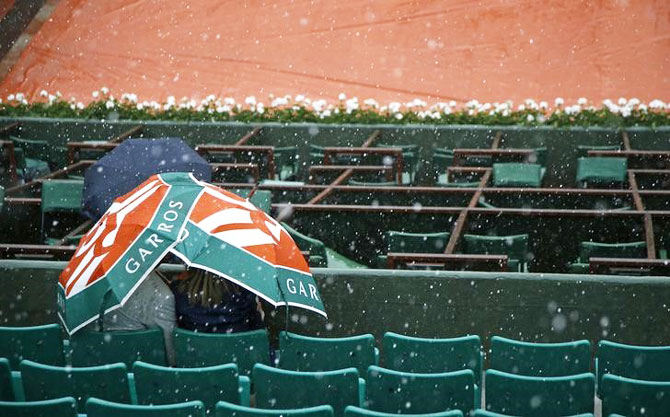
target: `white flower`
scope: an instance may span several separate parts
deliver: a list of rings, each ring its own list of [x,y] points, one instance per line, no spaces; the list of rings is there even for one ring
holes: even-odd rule
[[[62,96],[61,92],[59,91],[57,91],[56,94],[57,97],[61,98]]]
[[[102,88],[101,86],[100,92],[101,90],[102,94],[107,95],[109,93],[109,89],[108,88],[103,86]]]
[[[341,102],[342,101],[346,100],[347,96],[343,93],[340,93],[338,96],[338,98]]]
[[[225,104],[230,106],[234,106],[236,103],[235,99],[230,97],[227,97],[223,99]]]
[[[648,109],[647,105],[643,104],[639,104],[638,109],[640,110],[638,111],[644,112],[646,113]]]
[[[539,108],[536,102],[532,99],[526,99],[525,102],[526,107],[527,107],[533,110],[537,110]]]
[[[627,101],[625,98],[621,97],[622,98],[619,98],[618,102],[619,106],[623,106],[626,105]]]
[[[352,113],[353,111],[358,109],[359,107],[358,99],[355,96],[354,98],[346,100],[345,104],[346,106],[346,112],[348,113]]]
[[[401,120],[403,117],[404,116],[400,113],[396,113],[394,116],[397,120]]]
[[[487,111],[491,109],[492,107],[491,103],[485,103],[478,109],[482,111]]]
[[[320,114],[320,118],[322,119],[331,116],[331,111],[329,110],[325,110]]]
[[[7,100],[9,101],[13,101],[15,99],[15,95],[14,94],[10,94],[7,96]]]
[[[388,106],[389,110],[393,113],[398,113],[401,107],[401,103],[397,102],[390,102]]]
[[[76,106],[77,108],[77,109],[81,110],[85,108],[84,104],[81,102],[77,102]]]
[[[452,100],[449,102],[449,106],[453,108],[454,106],[455,108],[457,104],[456,101]]]
[[[632,107],[636,106],[640,104],[640,100],[637,98],[632,98],[628,101],[628,105]]]
[[[577,101],[578,104],[582,106],[586,105],[588,101],[586,98],[582,97],[580,97]]]
[[[211,102],[215,100],[216,98],[216,96],[212,94],[211,94],[207,96],[205,100],[208,102]]]
[[[322,111],[326,108],[327,104],[326,100],[322,99],[318,99],[320,100],[316,100],[311,103],[312,107],[317,113]]]
[[[510,111],[508,109],[504,109],[502,112],[502,116],[507,117],[510,115]]]
[[[467,102],[466,105],[467,108],[475,108],[479,106],[479,102],[476,100],[471,100]]]
[[[260,114],[263,114],[265,111],[264,104],[261,102],[259,102],[256,107],[256,112]]]
[[[70,106],[71,110],[75,110],[76,109],[76,105],[73,103],[71,103]]]
[[[295,97],[295,101],[298,103],[305,101],[305,96],[301,94],[302,95],[298,95]]]
[[[520,104],[517,108],[518,111],[522,111],[526,110],[526,106],[522,104]]]
[[[657,98],[649,103],[649,108],[654,109],[662,109],[665,107],[665,103]]]
[[[16,100],[18,101],[22,101],[26,98],[25,97],[23,93],[17,93],[16,96]]]
[[[564,99],[560,97],[557,97],[554,102],[556,107],[559,107],[563,105],[564,103]]]
[[[138,103],[136,106],[137,110],[141,110],[140,111],[144,109],[144,104],[142,103]]]
[[[57,97],[55,95],[51,95],[51,93],[48,97],[48,101],[51,105],[52,104],[57,100]]]
[[[250,105],[248,106],[253,106],[255,105],[257,101],[255,96],[249,96],[245,98],[245,104]]]
[[[534,121],[535,119],[533,115],[529,114],[530,115],[527,115],[526,119],[529,123]]]
[[[288,101],[282,97],[277,97],[270,103],[270,107],[277,107],[284,106],[288,104]]]
[[[378,108],[379,106],[378,102],[376,100],[369,98],[365,100],[364,99],[364,104],[372,108]]]
[[[540,109],[545,110],[548,108],[548,103],[545,101],[541,101],[539,105]]]
[[[116,106],[115,105],[114,101],[110,100],[108,100],[105,105],[107,109],[112,109]]]
[[[621,108],[621,113],[622,117],[626,118],[630,116],[632,112],[631,113],[631,109],[627,106],[625,106]]]
[[[167,99],[167,100],[166,104],[170,106],[174,106],[176,104],[176,100],[174,96],[169,96]]]
[[[43,97],[47,98],[49,94],[48,93],[46,90],[42,89],[40,92],[40,96]]]
[[[92,93],[92,97],[94,98],[98,98],[99,96],[99,92],[97,91],[93,91]]]

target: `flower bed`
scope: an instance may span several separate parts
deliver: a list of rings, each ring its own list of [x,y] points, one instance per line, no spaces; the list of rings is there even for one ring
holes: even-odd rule
[[[221,98],[211,95],[200,101],[183,97],[179,102],[172,96],[162,103],[154,101],[139,101],[137,95],[125,93],[116,99],[105,87],[92,93],[92,101],[85,105],[72,98],[67,102],[60,93],[50,94],[44,90],[40,93],[41,101],[29,102],[22,93],[10,94],[5,100],[0,99],[0,117],[34,117],[77,118],[107,120],[231,121],[250,122],[276,122],[289,123],[312,122],[340,124],[407,124],[468,125],[581,126],[597,126],[618,127],[641,126],[655,127],[670,125],[670,104],[659,100],[644,103],[634,98],[629,99],[619,98],[616,103],[606,99],[597,107],[586,99],[582,98],[570,105],[560,98],[555,99],[553,105],[528,99],[516,106],[510,101],[499,103],[482,103],[472,100],[460,106],[455,102],[430,104],[418,99],[406,103],[394,102],[383,105],[372,99],[367,99],[361,102],[356,97],[348,98],[341,93],[337,103],[329,103],[324,99],[312,100],[302,95],[277,97],[270,96],[268,105],[251,96],[240,103],[229,97]]]

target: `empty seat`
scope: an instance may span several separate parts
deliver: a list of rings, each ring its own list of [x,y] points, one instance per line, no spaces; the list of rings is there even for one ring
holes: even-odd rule
[[[621,186],[626,181],[627,171],[627,158],[589,157],[578,158],[577,175],[577,183],[579,187],[610,185]]]
[[[497,413],[493,412],[479,409],[481,410],[475,410],[473,417],[517,417],[512,415]],[[582,413],[582,414],[567,416],[560,416],[563,417],[593,417],[595,416],[591,413]],[[613,417],[611,414],[609,417]]]
[[[647,381],[627,378],[608,374],[603,377],[601,390],[603,416],[609,416],[615,413],[630,417],[667,417],[670,413],[670,380],[661,382],[657,381]]]
[[[284,181],[295,178],[298,172],[298,148],[294,146],[289,146],[287,147],[274,147],[274,160],[277,172],[276,175],[276,180]]]
[[[20,178],[27,182],[47,174],[51,172],[49,167],[50,151],[51,147],[46,140],[20,138],[15,136],[10,136],[11,141],[15,144],[15,154],[17,166],[17,172]]]
[[[569,376],[555,377],[531,377],[511,374],[494,370],[487,370],[485,374],[485,398],[486,410],[517,416],[540,417],[554,417],[593,412],[594,408],[595,379],[593,374],[588,373]]]
[[[333,417],[333,408],[328,405],[324,405],[312,407],[289,409],[268,409],[252,408],[221,401],[216,404],[216,417]]]
[[[161,328],[136,331],[114,331],[110,332],[84,331],[73,334],[69,340],[72,353],[71,358],[73,366],[91,366],[122,362],[129,368],[136,360],[161,365],[167,365],[163,334]]]
[[[463,252],[469,254],[484,254],[507,255],[509,259],[508,262],[508,270],[515,272],[527,272],[528,250],[528,245],[529,235],[525,234],[504,236],[495,236],[466,234],[463,236],[464,242],[464,248]]]
[[[589,258],[594,257],[617,258],[647,258],[647,247],[645,241],[622,243],[603,243],[586,241],[580,243],[580,254],[578,259],[569,265],[568,273],[588,273],[589,269]]]
[[[493,183],[495,187],[530,187],[537,188],[541,186],[543,174],[542,166],[538,164],[524,163],[495,163],[493,166]]]
[[[368,368],[366,383],[366,398],[365,407],[371,410],[397,414],[414,414],[433,413],[446,410],[457,409],[466,414],[475,408],[474,373],[470,370],[442,373],[409,373],[390,370],[374,366]]]
[[[279,367],[285,369],[296,371],[327,371],[353,367],[357,368],[362,375],[368,367],[378,363],[378,359],[373,335],[369,334],[339,338],[328,338],[312,337],[281,331],[279,339],[280,354],[279,359]]]
[[[21,402],[10,402],[0,401],[0,415],[8,417],[77,417],[77,405],[75,399],[71,397],[65,397],[49,400]]]
[[[259,363],[270,364],[269,343],[267,330],[261,329],[247,332],[229,333],[208,333],[194,332],[177,328],[174,332],[174,343],[177,367],[202,367],[233,363],[237,365],[238,369],[242,375],[250,375],[254,364]]]
[[[601,151],[617,151],[621,150],[621,145],[577,145],[578,155],[580,157],[588,157],[588,151],[592,150]]]
[[[157,405],[134,405],[118,403],[102,400],[95,398],[90,398],[86,403],[86,407],[87,417],[186,417],[205,417],[204,404],[200,401],[190,401],[173,404]]]
[[[237,365],[232,364],[195,368],[172,368],[154,365],[136,361],[133,368],[138,403],[144,405],[169,404],[198,400],[203,402],[207,413],[213,412],[216,402],[221,400],[245,405],[249,404],[249,380],[245,377],[239,377]]]
[[[25,327],[0,327],[0,357],[5,357],[10,361],[10,365],[13,370],[18,370],[20,361],[24,359],[28,359],[43,364],[59,366],[64,364],[62,333],[60,325],[56,324],[50,324],[46,325]]]
[[[397,416],[400,414],[394,413],[387,413],[375,411],[353,406],[348,406],[345,410],[344,417],[390,417]],[[416,414],[410,414],[410,416],[415,417],[463,417],[463,413],[459,410],[451,410],[447,411],[443,411],[434,413]]]
[[[48,213],[63,212],[80,213],[84,182],[79,180],[48,180],[42,182],[41,191],[41,228],[43,239],[46,238],[45,234],[49,234],[49,229],[53,228],[53,222],[48,221],[47,217]]]
[[[443,253],[449,240],[450,232],[424,233],[415,233],[396,231],[386,231],[386,252],[414,253]],[[387,255],[378,255],[378,268],[387,268]]]
[[[308,262],[310,267],[350,268],[355,269],[364,268],[366,267],[340,254],[329,248],[321,241],[305,235],[299,232],[285,223],[281,223],[282,225],[301,250],[309,252]]]
[[[598,347],[596,363],[596,370],[599,386],[599,392],[602,379],[605,374],[612,374],[623,377],[640,380],[655,381],[665,382],[670,381],[670,346],[639,346],[617,343],[603,340],[599,342]]]
[[[21,376],[26,400],[31,401],[54,399],[69,396],[74,397],[77,401],[79,413],[83,413],[86,400],[90,397],[94,397],[119,402],[130,402],[130,393],[126,366],[122,363],[91,367],[61,367],[45,365],[25,360],[20,363]]]
[[[257,363],[253,368],[252,379],[255,385],[256,399],[256,406],[261,408],[284,409],[310,407],[321,405],[332,405],[335,416],[342,417],[345,406],[352,405],[360,406],[363,399],[363,390],[359,388],[359,374],[356,368],[347,368],[335,371],[315,372],[300,372],[278,369]]]
[[[433,373],[450,372],[469,369],[473,371],[476,385],[481,386],[482,366],[481,339],[475,335],[453,338],[434,339],[413,337],[387,332],[382,338],[383,363],[386,368],[404,372],[423,373]]]
[[[591,346],[588,340],[559,343],[534,343],[518,341],[497,336],[493,336],[491,340],[491,345],[489,359],[489,368],[509,373],[530,376],[565,376],[591,372]]]
[[[9,361],[5,358],[0,358],[0,401],[13,401],[15,398],[13,390],[12,381],[12,375],[10,366]]]

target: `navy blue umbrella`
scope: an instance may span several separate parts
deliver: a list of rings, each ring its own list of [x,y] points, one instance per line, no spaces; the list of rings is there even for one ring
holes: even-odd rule
[[[207,182],[211,181],[211,169],[210,164],[188,146],[179,138],[162,138],[158,139],[127,139],[85,171],[85,176],[82,205],[82,212],[88,217],[94,220],[99,219],[111,205],[114,200],[132,190],[152,175],[167,172],[192,172],[196,178]]]

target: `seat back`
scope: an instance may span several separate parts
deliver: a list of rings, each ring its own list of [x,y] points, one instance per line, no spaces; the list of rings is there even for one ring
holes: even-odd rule
[[[353,406],[348,406],[345,410],[344,417],[389,417],[398,416],[398,414],[392,413],[387,413],[375,411]],[[451,410],[449,411],[444,411],[433,413],[429,413],[421,414],[422,417],[463,417],[463,413],[459,410]]]
[[[285,180],[298,173],[298,148],[294,146],[287,147],[274,147],[274,159],[277,170],[277,180]]]
[[[475,392],[474,375],[471,370],[464,370],[446,373],[411,373],[394,371],[374,366],[368,368],[366,383],[366,409],[397,414],[403,413],[414,414],[433,413],[446,410],[455,409],[461,410],[465,414],[469,414],[475,407]]]
[[[607,151],[616,151],[621,150],[621,145],[578,145],[577,148],[579,157],[588,157],[588,151],[592,150]]]
[[[12,382],[12,377],[11,370],[9,362],[6,358],[0,358],[0,401],[13,401],[15,398],[13,391]]]
[[[340,338],[330,338],[310,337],[283,331],[281,331],[279,339],[280,354],[279,359],[279,367],[288,370],[309,372],[320,371],[328,371],[356,367],[361,375],[367,370],[368,366],[375,364],[375,348],[373,335],[369,334]]]
[[[216,405],[216,417],[333,417],[333,408],[328,405],[324,405],[312,407],[289,409],[270,409],[252,408],[229,403],[220,400]]]
[[[90,398],[86,403],[86,407],[87,417],[125,417],[129,416],[138,417],[205,417],[204,404],[200,401],[190,401],[176,404],[158,405],[134,405],[118,403],[102,400],[95,398]]]
[[[528,245],[529,235],[525,234],[504,236],[493,236],[466,234],[463,236],[464,242],[464,252],[470,254],[487,254],[508,255],[509,259],[514,259],[520,262],[526,262],[526,258],[528,253]]]
[[[434,339],[413,337],[387,332],[382,338],[383,360],[384,367],[398,371],[418,373],[435,373],[450,372],[468,369],[473,370],[476,385],[481,385],[482,367],[481,339],[475,335],[453,338]]]
[[[250,375],[254,364],[259,363],[269,364],[270,360],[268,335],[267,330],[263,329],[251,331],[226,334],[222,333],[200,333],[177,328],[174,332],[174,343],[177,367],[203,367],[234,363],[242,375]]]
[[[108,332],[82,331],[72,335],[69,342],[72,350],[72,366],[91,366],[122,362],[130,368],[135,361],[141,361],[161,365],[167,365],[163,333],[161,329],[153,329],[134,331],[114,331]]]
[[[656,417],[667,416],[670,412],[670,380],[661,382],[657,381],[647,381],[627,378],[614,375],[605,375],[602,380],[601,392],[603,416],[609,416],[616,413],[629,417]]]
[[[601,381],[605,374],[612,374],[623,377],[632,379],[652,381],[670,381],[670,346],[637,346],[618,343],[603,340],[599,342],[598,346],[596,366],[596,371],[600,390]]]
[[[143,405],[170,404],[196,400],[202,401],[207,413],[213,412],[216,402],[222,400],[235,403],[240,403],[240,397],[237,365],[229,364],[208,367],[192,368],[170,368],[136,361],[133,368],[138,403]]]
[[[45,364],[59,366],[64,365],[64,360],[62,336],[62,331],[60,325],[56,324],[50,324],[46,325],[25,327],[0,327],[0,357],[4,357],[8,359],[13,370],[18,370],[20,361],[26,359]]]
[[[647,258],[647,249],[646,242],[644,241],[625,243],[609,243],[585,242],[580,242],[580,260],[587,263],[590,257],[624,258]]]
[[[295,242],[298,247],[302,250],[309,251],[309,264],[313,267],[327,267],[328,263],[327,264],[328,259],[325,244],[319,240],[312,238],[301,233],[291,227],[285,223],[281,223],[281,224]],[[314,261],[311,259],[314,257]]]
[[[561,343],[534,343],[518,341],[497,336],[492,336],[491,341],[491,349],[489,357],[489,368],[509,373],[530,376],[565,376],[591,372],[591,348],[589,340],[583,340]]]
[[[573,414],[589,413],[594,410],[595,379],[593,374],[588,373],[559,377],[531,377],[511,374],[494,370],[487,370],[485,374],[486,388],[486,409],[495,412],[513,415],[521,415],[530,417],[551,416],[565,416]]]
[[[14,144],[15,148],[21,148],[26,158],[32,158],[47,161],[50,159],[50,146],[47,140],[31,139],[21,138],[16,136],[10,135],[10,139]]]
[[[91,367],[61,367],[45,365],[26,360],[20,363],[21,376],[26,400],[31,401],[54,399],[72,395],[77,400],[78,412],[83,413],[86,400],[90,397],[96,397],[112,401],[123,402],[130,402],[130,393],[126,366],[121,363]]]
[[[426,233],[414,233],[395,231],[386,231],[387,245],[387,252],[394,252],[429,253],[443,253],[450,238],[450,232]]]
[[[56,399],[39,401],[19,402],[10,402],[0,401],[0,415],[10,417],[77,417],[77,405],[75,399],[71,397],[64,397]]]
[[[349,405],[360,405],[359,388],[359,374],[356,368],[347,368],[335,371],[317,372],[300,372],[278,369],[257,363],[253,368],[252,377],[256,391],[256,407],[263,408],[284,409],[310,407],[321,405],[331,405],[334,411],[334,415],[339,417],[343,415],[344,408]]]
[[[590,184],[621,184],[625,182],[627,173],[627,158],[599,157],[583,157],[578,159],[577,174],[577,181],[579,185]]]
[[[84,182],[79,180],[71,180],[48,180],[42,182],[41,193],[41,210],[43,213],[59,211],[79,211],[81,208]]]
[[[493,166],[493,183],[495,187],[540,187],[542,180],[542,166],[538,164],[526,163],[495,163]]]

